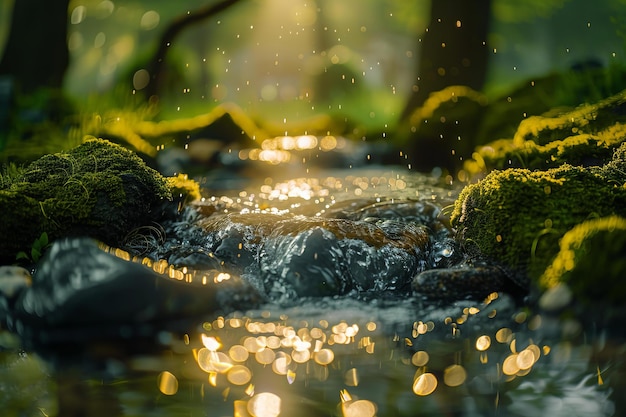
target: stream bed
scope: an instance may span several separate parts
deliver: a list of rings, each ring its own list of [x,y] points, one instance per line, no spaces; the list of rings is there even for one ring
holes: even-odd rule
[[[419,270],[435,268],[458,256],[444,213],[460,190],[438,177],[387,167],[316,172],[257,173],[256,179],[242,183],[241,178],[206,177],[204,181],[205,196],[198,209],[204,219],[178,219],[164,229],[158,249],[150,248],[150,240],[143,241],[155,256],[173,259],[175,247],[183,260],[210,268],[207,253],[229,274],[237,274],[261,294],[259,302],[222,303],[218,312],[156,325],[140,332],[119,328],[124,340],[74,340],[52,347],[26,344],[7,331],[0,332],[0,408],[3,416],[174,416],[178,417],[231,416],[526,416],[530,415],[573,416],[613,416],[625,412],[617,391],[624,386],[624,341],[619,331],[574,318],[540,311],[533,302],[496,291],[485,297],[431,300],[411,291],[410,280]],[[262,217],[268,225],[264,237],[278,239],[274,245],[257,247],[258,242],[244,230],[231,225],[239,234],[203,236],[206,254],[192,238],[171,235],[171,228],[210,221],[217,214],[233,219]],[[312,235],[302,242],[296,238],[317,227],[316,219],[325,217],[359,222],[372,240],[378,237],[368,225],[377,225],[392,242],[382,249],[335,219],[335,241]],[[422,233],[403,226],[411,215],[410,224],[425,223],[431,240],[423,244],[425,254],[403,259],[405,248],[394,243]],[[280,216],[294,216],[292,222],[311,223],[297,232],[279,223]],[[323,286],[312,286],[298,274],[306,269],[322,278]],[[125,300],[107,300],[112,310]],[[366,247],[341,242],[366,241]],[[307,247],[318,245],[309,260]],[[134,240],[134,248],[139,251],[141,240]]]

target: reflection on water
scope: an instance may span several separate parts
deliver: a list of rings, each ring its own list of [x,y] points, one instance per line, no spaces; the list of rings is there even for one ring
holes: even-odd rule
[[[553,319],[518,309],[508,297],[494,295],[482,303],[460,302],[447,307],[427,306],[416,300],[381,300],[369,302],[346,299],[309,300],[290,308],[268,306],[264,309],[214,317],[201,322],[193,330],[183,334],[161,333],[152,353],[120,357],[110,346],[93,347],[72,358],[46,353],[47,362],[32,353],[1,353],[0,405],[21,415],[158,416],[271,416],[284,415],[317,416],[503,415],[610,416],[616,411],[607,379],[618,377],[619,356],[601,360],[598,354],[608,349],[608,341],[595,338],[583,344],[548,335]],[[78,412],[83,414],[64,414],[64,410]]]
[[[373,293],[359,297],[337,296],[309,299],[303,298],[286,305],[268,304],[258,308],[207,317],[157,334],[149,340],[131,340],[124,344],[71,345],[52,351],[21,352],[18,341],[5,332],[0,335],[0,409],[8,410],[9,416],[273,416],[525,416],[529,415],[574,416],[610,416],[621,411],[614,391],[624,377],[622,342],[605,337],[604,330],[521,306],[505,294],[492,293],[486,300],[437,304],[408,295]],[[216,199],[215,209],[241,213],[296,211],[342,210],[342,205],[354,197],[377,198],[393,185],[397,198],[422,198],[443,203],[453,195],[447,187],[437,188],[432,181],[405,176],[367,173],[347,177],[336,175],[321,181],[310,180],[277,181]],[[154,263],[150,267],[182,280],[190,273]],[[214,275],[211,280],[229,279],[229,275]]]

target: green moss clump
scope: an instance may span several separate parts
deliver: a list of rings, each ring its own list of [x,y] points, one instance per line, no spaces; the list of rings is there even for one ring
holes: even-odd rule
[[[466,161],[463,168],[471,175],[487,172],[492,169],[502,169],[510,167],[520,167],[532,169],[545,169],[557,167],[564,163],[585,166],[600,166],[610,160],[614,150],[619,147],[626,137],[626,89],[625,91],[594,104],[583,105],[573,110],[541,116],[531,116],[520,123],[513,138],[501,139],[478,148],[470,160]]]
[[[482,94],[464,86],[450,86],[438,91],[431,93],[422,106],[416,109],[398,129],[396,140],[406,149],[408,146],[410,162],[417,170],[428,171],[436,166],[444,168],[451,172],[455,172],[462,166],[462,162],[470,157],[477,143],[478,138],[476,134],[478,123],[487,103],[487,98]]]
[[[187,174],[178,174],[177,176],[167,177],[166,179],[168,187],[169,187],[174,198],[182,199],[184,202],[197,200],[201,198],[200,186],[197,181],[188,178]]]
[[[590,302],[602,300],[614,304],[623,303],[626,298],[626,259],[624,255],[626,251],[626,218],[615,216],[611,216],[602,218],[589,220],[574,227],[564,235],[560,242],[560,249],[557,255],[539,279],[539,284],[542,289],[552,288],[560,283],[566,283],[579,300]]]
[[[154,209],[165,199],[171,199],[171,191],[165,178],[149,167],[135,153],[105,140],[91,139],[68,152],[46,155],[27,166],[18,178],[3,182],[3,187],[0,191],[0,234],[5,237],[0,243],[0,260],[10,262],[15,260],[15,255],[20,251],[28,251],[31,244],[43,232],[47,232],[51,240],[64,236],[91,236],[113,246],[119,245],[125,235],[134,228],[147,224],[155,217]]]
[[[493,171],[481,181],[464,188],[455,204],[451,219],[453,226],[457,228],[459,238],[468,250],[476,252],[499,262],[520,276],[536,278],[543,272],[557,252],[559,239],[574,226],[591,218],[617,214],[626,215],[626,188],[614,182],[608,182],[598,171],[567,165],[544,171],[532,171],[525,169],[509,169],[501,171]]]
[[[615,150],[612,160],[600,167],[596,167],[590,168],[599,175],[600,175],[612,184],[619,186],[626,184],[626,142],[624,142]]]

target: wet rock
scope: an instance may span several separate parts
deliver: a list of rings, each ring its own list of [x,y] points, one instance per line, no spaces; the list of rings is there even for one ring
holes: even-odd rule
[[[290,298],[306,296],[341,295],[353,290],[360,292],[369,291],[407,291],[410,278],[415,270],[423,269],[427,262],[429,239],[425,230],[410,223],[401,223],[388,220],[374,223],[336,219],[296,218],[290,221],[283,221],[277,224],[260,249],[260,273],[266,288],[270,294],[277,294],[279,298]]]
[[[520,292],[522,289],[514,289],[511,281],[503,269],[496,266],[469,266],[465,265],[457,267],[427,270],[416,275],[411,284],[412,289],[419,294],[433,300],[446,300],[451,301],[465,299],[482,300],[495,292]]]
[[[22,289],[30,285],[32,280],[30,272],[24,268],[17,266],[0,266],[0,292],[8,298],[11,299],[15,297]]]
[[[430,269],[451,268],[463,261],[464,255],[453,238],[453,232],[438,206],[429,202],[406,200],[380,200],[363,198],[342,201],[315,215],[252,212],[235,202],[229,203],[224,199],[198,202],[179,213],[179,219],[164,224],[164,235],[169,236],[149,256],[153,259],[164,259],[177,266],[201,269],[207,265],[240,275],[269,299],[276,302],[289,301],[305,297],[334,296],[352,294],[367,298],[371,294],[384,294],[409,295],[416,273]],[[509,285],[494,277],[498,271],[494,269],[489,273],[466,272],[468,283],[458,285],[456,295],[447,294],[432,283],[430,289],[423,288],[424,295],[431,290],[433,298],[475,298],[479,290],[482,296],[505,288]],[[292,210],[298,213],[312,213],[311,209],[304,206]]]
[[[30,272],[23,268],[16,266],[0,266],[0,328],[2,328],[12,311],[17,295],[30,285],[32,280]]]
[[[159,273],[157,268],[150,268],[139,263],[127,261],[112,255],[101,249],[94,240],[81,238],[58,240],[46,254],[33,277],[32,285],[20,293],[6,319],[8,327],[26,339],[44,343],[52,343],[94,338],[120,338],[133,336],[146,331],[150,323],[160,323],[202,315],[207,313],[252,306],[260,301],[256,292],[237,277],[228,275],[219,280],[190,279],[183,274],[172,274],[170,269],[166,269],[167,274]]]
[[[276,300],[294,299],[299,296],[311,296],[338,295],[345,294],[349,288],[349,279],[342,274],[346,269],[343,259],[343,252],[335,235],[331,232],[322,228],[316,227],[294,235],[278,235],[269,239],[262,247],[259,260],[259,270],[262,282],[271,299]]]
[[[352,291],[394,291],[407,290],[412,276],[416,270],[432,266],[429,234],[425,228],[412,222],[371,219],[367,221],[286,215],[248,213],[240,214],[215,215],[199,221],[199,225],[207,232],[205,244],[217,258],[224,262],[225,267],[239,272],[258,276],[265,290],[272,299],[291,299],[304,296],[340,295]]]

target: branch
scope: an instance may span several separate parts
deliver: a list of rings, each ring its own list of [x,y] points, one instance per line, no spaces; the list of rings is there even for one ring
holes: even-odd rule
[[[174,19],[167,28],[159,40],[158,48],[156,53],[148,65],[148,70],[152,79],[145,90],[146,96],[149,98],[157,94],[162,83],[162,78],[163,64],[170,47],[176,37],[185,29],[189,26],[196,24],[221,12],[241,1],[242,0],[224,0],[215,4],[205,6],[193,12],[189,12]]]

